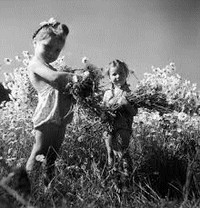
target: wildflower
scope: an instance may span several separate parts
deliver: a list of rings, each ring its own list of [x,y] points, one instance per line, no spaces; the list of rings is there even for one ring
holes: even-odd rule
[[[82,59],[82,63],[85,64],[90,60],[86,57],[83,57]]]
[[[84,170],[86,170],[86,165],[84,163],[82,166],[81,164],[81,169]]]
[[[18,60],[16,61],[21,62],[21,57],[19,56],[15,56],[15,60]]]
[[[174,142],[170,142],[168,146],[170,150],[171,148],[172,150],[176,148],[176,146]]]
[[[151,68],[154,73],[157,73],[158,71],[158,69],[153,66]]]
[[[152,116],[151,114],[151,117],[153,120],[159,120],[157,121],[161,120],[161,117],[158,112],[156,114],[155,112]]]
[[[9,75],[13,81],[15,78],[12,72],[10,72]]]
[[[35,159],[36,159],[36,161],[43,163],[46,161],[45,156],[41,154],[42,155],[37,155]]]
[[[187,92],[185,96],[185,98],[189,98],[191,96],[191,92]]]
[[[12,61],[10,58],[4,58],[4,62],[6,65],[10,65]]]
[[[23,63],[26,67],[27,65],[28,67],[29,61],[28,59],[24,59],[23,62]]]
[[[40,26],[49,25],[55,25],[57,22],[55,18],[51,17],[48,21],[44,21],[40,23]]]
[[[7,82],[7,87],[11,90],[12,90],[14,86],[13,82],[9,82],[8,84]]]
[[[4,74],[5,81],[7,82],[9,79],[10,78],[8,73],[6,72],[2,73]]]
[[[192,85],[192,89],[190,90],[195,91],[197,88],[197,83],[193,83]]]
[[[6,102],[5,106],[9,109],[13,107],[12,103],[10,102]]]
[[[12,71],[14,71],[14,74],[18,74],[19,72],[19,68],[16,68]]]
[[[19,109],[21,107],[21,103],[18,101],[19,102],[15,102],[14,105],[15,109]]]
[[[23,51],[22,53],[25,58],[29,58],[30,54],[28,51]]]
[[[178,115],[178,120],[182,121],[186,120],[187,116],[187,114],[183,112],[180,112]]]
[[[7,101],[2,101],[0,105],[0,108],[4,107],[6,102]]]
[[[172,61],[169,65],[172,67],[175,67],[175,63],[173,62]]]
[[[97,117],[95,117],[94,120],[95,124],[96,123],[100,122],[99,123],[101,122],[101,118]]]
[[[84,138],[84,135],[80,135],[82,136],[79,136],[77,140],[79,141],[77,142],[82,142]]]

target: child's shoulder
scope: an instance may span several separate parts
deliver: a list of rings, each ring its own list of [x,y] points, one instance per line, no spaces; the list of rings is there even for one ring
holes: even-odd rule
[[[33,72],[37,74],[40,74],[41,71],[46,72],[55,71],[51,69],[51,67],[44,64],[36,60],[32,59],[32,61],[31,59],[27,68],[28,70]]]
[[[104,94],[104,96],[108,96],[112,94],[112,92],[113,94],[112,89],[105,89]]]
[[[28,67],[28,70],[32,71],[36,68],[41,67],[42,64],[41,64],[35,60],[33,59],[31,59],[29,63],[27,69]]]

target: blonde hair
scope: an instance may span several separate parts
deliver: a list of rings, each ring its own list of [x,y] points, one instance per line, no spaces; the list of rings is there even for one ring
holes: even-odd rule
[[[106,73],[109,77],[110,75],[110,69],[111,67],[115,67],[121,69],[125,72],[127,77],[128,77],[129,73],[129,69],[126,63],[121,61],[117,59],[113,60],[113,61],[109,63],[108,67],[106,69]]]
[[[129,75],[129,69],[126,63],[117,59],[113,60],[113,61],[109,63],[108,68],[107,66],[105,74],[108,76],[110,76],[110,69],[111,67],[115,67],[120,69],[124,71],[126,73],[126,77],[130,76]],[[113,83],[111,83],[112,98],[114,97],[114,88],[115,88]],[[124,86],[127,88],[129,87],[129,83],[128,85],[126,81]]]

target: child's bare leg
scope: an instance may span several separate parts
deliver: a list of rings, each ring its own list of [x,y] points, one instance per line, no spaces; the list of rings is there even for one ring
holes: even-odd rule
[[[113,156],[112,141],[112,136],[106,132],[105,134],[104,132],[104,138],[107,151],[108,163],[109,166],[112,165],[113,161]]]
[[[35,142],[32,149],[31,154],[26,164],[26,170],[27,172],[31,172],[34,168],[35,162],[36,162],[35,158],[42,150],[42,133],[40,131],[36,130],[35,131]]]
[[[40,164],[42,163],[36,161],[36,156],[40,154],[43,154],[46,158],[46,162],[45,185],[49,185],[47,184],[54,178],[55,161],[57,157],[58,153],[59,150],[63,140],[65,132],[65,126],[58,126],[54,124],[45,124],[36,130],[36,141],[34,145],[30,156],[26,165],[26,170],[29,172],[33,170],[36,162]]]

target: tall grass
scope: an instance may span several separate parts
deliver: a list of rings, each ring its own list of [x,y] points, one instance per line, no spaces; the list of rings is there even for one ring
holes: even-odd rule
[[[86,208],[104,207],[108,208],[115,207],[136,207],[140,208],[153,207],[167,207],[171,208],[180,207],[198,207],[200,190],[199,183],[200,177],[199,156],[199,124],[200,122],[198,108],[199,108],[199,95],[195,85],[184,79],[174,72],[175,66],[172,64],[162,69],[153,69],[152,74],[145,74],[138,87],[141,88],[146,86],[150,89],[156,89],[166,94],[169,103],[173,104],[174,110],[168,113],[159,113],[153,109],[151,110],[141,108],[135,118],[132,126],[133,130],[129,150],[132,159],[133,171],[131,175],[133,182],[129,188],[124,192],[120,192],[116,187],[116,180],[123,180],[123,178],[117,170],[108,168],[107,163],[106,151],[102,135],[101,123],[93,118],[77,120],[66,128],[66,136],[56,163],[56,175],[53,181],[53,188],[45,192],[42,179],[44,167],[41,161],[41,168],[36,171],[30,176],[32,188],[32,193],[27,206],[41,207],[71,207],[75,208],[81,207]],[[13,74],[6,74],[4,86],[11,90],[11,102],[3,103],[0,112],[1,116],[0,137],[0,178],[7,177],[14,167],[24,166],[29,155],[34,141],[31,119],[37,99],[37,97],[28,80],[26,69],[27,63],[30,57],[29,53],[23,53],[23,57],[17,68],[13,69]],[[14,207],[23,207],[23,204],[7,190],[0,186],[0,203],[3,204],[5,199],[10,199],[4,203],[9,203]],[[60,66],[64,63],[56,63]],[[11,183],[10,187],[14,189]]]

